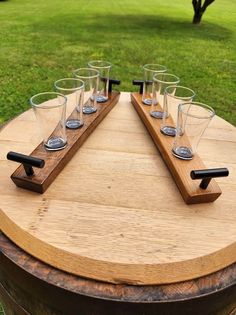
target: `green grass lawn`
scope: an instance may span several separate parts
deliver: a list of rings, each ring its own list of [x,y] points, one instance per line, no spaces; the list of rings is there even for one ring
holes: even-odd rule
[[[194,89],[197,93],[197,100],[204,102],[215,108],[217,114],[236,126],[236,2],[229,0],[216,0],[208,9],[203,18],[202,25],[198,26],[191,24],[193,13],[191,0],[146,0],[142,3],[138,0],[102,0],[98,1],[78,0],[69,0],[65,1],[57,0],[9,0],[0,2],[0,123],[29,108],[28,98],[36,93],[52,89],[52,84],[55,80],[66,76],[70,76],[73,69],[83,66],[91,59],[105,59],[113,63],[112,76],[123,80],[120,90],[127,91],[135,90],[131,83],[133,78],[142,78],[142,72],[140,66],[146,63],[160,63],[167,66],[170,71],[181,78],[181,84]]]
[[[0,315],[4,315],[4,314],[1,304],[0,305]]]
[[[142,78],[141,65],[148,63],[159,63],[167,66],[168,70],[181,78],[181,84],[194,89],[197,93],[196,100],[207,103],[215,109],[217,114],[236,126],[236,0],[217,0],[210,6],[205,14],[201,26],[191,25],[193,14],[191,0],[144,0],[101,0],[97,1],[81,0],[9,0],[0,2],[0,123],[5,121],[29,108],[29,97],[36,93],[51,90],[53,82],[60,78],[71,76],[72,70],[86,65],[89,60],[96,59],[105,59],[113,63],[112,76],[122,80],[120,90],[125,91],[137,90],[131,84],[133,79]]]

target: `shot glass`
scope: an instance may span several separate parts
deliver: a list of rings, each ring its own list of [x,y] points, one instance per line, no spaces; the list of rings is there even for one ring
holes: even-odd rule
[[[88,68],[80,68],[76,70],[74,70],[74,73],[75,77],[83,81],[84,83],[84,94],[83,109],[83,113],[86,114],[92,114],[96,112],[97,110],[97,95],[98,87],[99,73],[96,69]]]
[[[166,88],[164,93],[163,112],[163,116],[160,131],[165,135],[174,137],[176,134],[177,117],[178,111],[178,105],[185,102],[191,102],[195,96],[195,92],[192,90],[186,87],[174,85],[173,85]]]
[[[30,103],[33,108],[38,124],[40,130],[43,137],[43,141],[44,145],[47,150],[52,151],[60,150],[66,147],[67,141],[65,125],[65,121],[66,107],[67,98],[63,95],[59,93],[55,92],[45,92],[37,94],[30,98]]]
[[[171,85],[178,85],[180,81],[180,79],[176,76],[172,74],[166,73],[158,73],[153,76],[153,92],[152,105],[151,109],[150,114],[153,118],[160,119],[164,118],[163,117],[163,104],[164,94],[165,88]],[[156,108],[158,104],[161,108],[161,109]]]
[[[146,105],[151,105],[153,100],[153,78],[154,74],[161,73],[163,73],[167,71],[167,69],[165,66],[157,64],[147,64],[143,66],[144,78],[143,90],[142,97],[142,102]]]
[[[173,155],[180,159],[185,160],[191,160],[196,153],[199,142],[203,134],[209,123],[215,114],[214,110],[209,106],[201,103],[195,102],[189,102],[178,105],[178,114],[176,134],[172,150]]]
[[[84,84],[82,80],[75,78],[64,78],[54,82],[54,87],[57,91],[58,92],[66,96],[67,98],[67,112],[71,114],[70,115],[68,119],[67,117],[66,123],[66,127],[69,129],[77,129],[82,127],[84,123],[83,120],[83,109],[82,111],[84,92]]]
[[[97,102],[100,103],[106,102],[108,100],[108,96],[109,78],[110,70],[112,66],[110,62],[99,60],[93,60],[95,61],[90,61],[88,64],[89,67],[98,71],[99,71],[99,78],[97,96]]]

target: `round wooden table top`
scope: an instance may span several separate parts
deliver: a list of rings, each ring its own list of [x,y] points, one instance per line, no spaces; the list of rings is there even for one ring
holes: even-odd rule
[[[130,93],[121,93],[120,101],[89,137],[43,195],[16,187],[10,177],[18,165],[6,159],[7,152],[12,151],[28,154],[41,142],[33,113],[29,110],[8,123],[0,132],[0,165],[1,169],[0,202],[0,229],[17,245],[35,257],[62,270],[84,277],[115,283],[126,283],[139,285],[171,283],[200,277],[221,269],[236,262],[236,128],[219,117],[215,117],[206,131],[199,145],[198,153],[208,168],[227,167],[230,173],[229,177],[216,179],[222,191],[222,195],[213,203],[189,205],[185,204],[171,176],[153,142],[130,102]]]

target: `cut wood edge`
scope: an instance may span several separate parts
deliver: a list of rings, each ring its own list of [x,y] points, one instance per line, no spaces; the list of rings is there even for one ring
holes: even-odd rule
[[[143,264],[113,263],[80,256],[58,248],[35,237],[20,227],[14,222],[0,209],[0,228],[3,233],[17,245],[31,255],[54,267],[69,273],[85,278],[117,284],[146,285],[151,285],[168,284],[190,280],[205,276],[220,270],[236,262],[236,243],[234,242],[223,249],[204,256],[189,260],[160,264]],[[36,250],[40,247],[40,251]]]

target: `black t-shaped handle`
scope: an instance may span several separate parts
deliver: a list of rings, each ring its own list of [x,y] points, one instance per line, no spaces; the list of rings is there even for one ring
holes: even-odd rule
[[[113,85],[120,85],[121,81],[116,79],[109,79],[108,92],[111,93],[112,93],[112,89]]]
[[[132,83],[134,85],[140,86],[139,93],[142,94],[143,94],[143,89],[144,81],[142,80],[133,80]]]
[[[221,177],[225,177],[229,175],[229,172],[227,168],[215,168],[213,169],[196,170],[192,170],[190,174],[191,178],[194,180],[198,179],[202,179],[202,180],[199,186],[200,188],[205,189],[207,188],[212,178]]]
[[[27,176],[31,176],[35,173],[34,172],[32,167],[43,168],[45,164],[45,161],[42,159],[37,158],[32,156],[28,156],[23,154],[11,151],[7,153],[7,159],[13,161],[17,162],[22,163],[25,170]]]

